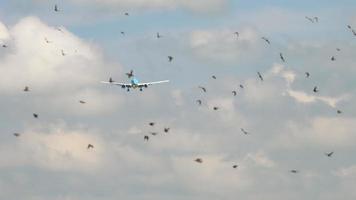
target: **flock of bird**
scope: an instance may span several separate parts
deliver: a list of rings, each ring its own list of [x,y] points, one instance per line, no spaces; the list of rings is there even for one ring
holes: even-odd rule
[[[160,133],[152,131],[144,135],[144,142],[148,142],[150,139],[150,135],[155,136]],[[306,16],[305,18],[312,23],[318,23],[320,18],[316,17],[310,17]],[[266,42],[267,45],[271,45],[272,43],[270,39],[266,37],[261,37],[262,40]],[[259,80],[263,82],[264,80],[263,74],[257,71],[257,76]],[[280,60],[284,63],[287,61],[283,53],[279,53]],[[203,93],[207,93],[208,89],[204,86],[197,86]],[[348,24],[347,27],[351,32],[356,37],[356,31]],[[22,92],[31,92],[30,86],[25,86]],[[202,158],[195,158],[194,161],[201,164],[204,162]],[[330,157],[334,156],[334,151],[325,153],[325,156]],[[249,135],[249,132],[243,128],[240,128],[241,132],[245,135]],[[133,77],[133,70],[126,73],[127,77],[129,78]],[[200,107],[203,103],[203,99],[197,99],[196,102]],[[171,128],[166,127],[162,129],[164,133],[169,133]],[[87,144],[86,149],[94,149],[94,144]],[[319,92],[318,86],[314,86],[313,90],[314,94]],[[55,4],[54,9],[55,12],[60,12],[59,6]],[[238,91],[236,90],[231,91],[233,96],[238,96]],[[156,122],[150,122],[147,124],[151,127],[155,127]],[[167,56],[169,62],[173,62],[174,58],[173,56]],[[158,39],[164,37],[157,31],[156,38]],[[39,113],[33,113],[33,118],[38,119],[39,117]],[[290,172],[293,173],[299,173],[300,171],[296,169],[291,169]],[[305,72],[305,77],[309,79],[311,75],[309,72]],[[53,42],[46,37],[44,39],[45,43],[49,43]],[[214,106],[213,108],[214,112],[219,110],[219,106]],[[87,102],[83,100],[79,100],[79,104],[86,104]],[[62,56],[67,56],[63,49],[60,52]],[[22,135],[19,133],[12,134],[16,137],[20,137]],[[236,169],[239,165],[233,163],[232,168]],[[239,32],[232,33],[239,39]],[[242,91],[246,87],[241,84],[239,86]],[[332,56],[330,61],[335,61],[337,57]],[[7,48],[9,46],[3,43],[2,46],[3,48]],[[218,79],[214,74],[210,77],[213,79]],[[337,114],[342,114],[342,110],[337,110]],[[129,13],[125,12],[124,15],[129,17]],[[125,35],[124,30],[120,34]],[[109,82],[113,82],[112,78],[110,78]],[[63,31],[59,28],[57,28],[58,31]],[[341,51],[338,47],[336,51]]]

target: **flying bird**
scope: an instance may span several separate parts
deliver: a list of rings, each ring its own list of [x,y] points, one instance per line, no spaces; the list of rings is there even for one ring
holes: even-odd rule
[[[341,110],[337,110],[337,114],[342,114],[342,111]]]
[[[213,107],[213,110],[217,111],[218,109],[219,111],[219,107],[215,107],[217,106]]]
[[[238,86],[242,89],[244,89],[244,86],[241,84]]]
[[[80,99],[79,103],[83,104],[87,103],[85,101],[81,100]]]
[[[249,133],[249,131],[248,133],[245,129],[241,128],[240,130],[246,135],[250,134]]]
[[[234,32],[235,36],[236,34],[237,40],[239,37],[239,32]]]
[[[125,35],[125,32],[123,31],[119,32],[123,35]]]
[[[203,163],[203,160],[200,158],[196,158],[194,161],[198,163]]]
[[[94,148],[94,145],[90,144],[88,144],[87,147],[87,149]]]
[[[232,91],[232,93],[235,97],[237,94],[237,92],[236,91]]]
[[[129,13],[127,12],[123,13],[126,15],[124,16],[129,16]]]
[[[316,18],[312,18],[310,17],[306,16],[304,17],[312,23],[316,22],[313,20]]]
[[[154,132],[149,133],[154,136],[155,136],[159,133]]]
[[[258,76],[262,82],[264,80],[263,77],[260,72],[257,72]]]
[[[280,53],[280,58],[284,63],[285,61],[285,59],[282,53]]]
[[[66,55],[64,51],[65,50],[61,50],[62,57],[63,56],[65,56]]]
[[[207,92],[206,88],[201,86],[197,87],[200,88],[203,92]]]
[[[28,86],[25,86],[24,90],[22,91],[26,92],[29,92],[30,90]]]
[[[313,90],[314,94],[315,93],[319,92],[318,87],[316,85]]]
[[[2,46],[3,48],[7,48],[8,46],[4,44]]]
[[[45,37],[44,39],[46,43],[51,43],[51,41],[50,41]]]
[[[55,12],[59,12],[60,11],[57,4],[55,4],[54,9]]]
[[[295,174],[300,172],[297,170],[290,170],[290,172]]]
[[[157,31],[156,36],[158,39],[162,37],[162,35],[160,35],[159,31],[158,33]]]
[[[233,165],[233,167],[235,170],[238,166],[239,165]]]
[[[214,74],[212,77],[213,79],[217,79],[217,78]]]
[[[333,152],[329,152],[331,153],[326,153],[324,154],[328,157],[333,157],[331,156],[335,153]]]
[[[267,38],[265,37],[260,38],[263,39],[266,43],[270,45],[270,40]]]
[[[15,137],[19,137],[20,135],[20,133],[15,133],[13,134]]]
[[[310,77],[310,73],[309,72],[305,72],[306,78],[309,78]]]
[[[202,101],[199,99],[195,101],[200,105],[202,105]]]
[[[154,122],[150,122],[149,124],[150,126],[154,126],[156,124]]]
[[[331,59],[331,61],[335,61],[336,60],[335,56],[332,56]]]
[[[125,74],[127,75],[129,79],[134,76],[133,71],[134,70],[129,70],[131,71]]]
[[[35,113],[33,113],[33,117],[36,118],[38,118],[39,115]]]
[[[170,131],[170,128],[164,128],[164,132],[167,133]]]
[[[149,136],[145,135],[144,137],[144,141],[148,141],[149,140]]]
[[[174,58],[172,56],[168,56],[169,63],[170,62],[172,62]]]

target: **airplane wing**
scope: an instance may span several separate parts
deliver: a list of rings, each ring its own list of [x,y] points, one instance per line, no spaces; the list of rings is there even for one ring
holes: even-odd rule
[[[124,87],[129,88],[133,85],[126,83],[113,82],[101,81],[101,83],[113,85],[116,85]]]
[[[139,83],[139,86],[146,86],[151,85],[164,83],[168,83],[170,81],[168,80],[164,80],[162,81],[151,82],[145,83]]]

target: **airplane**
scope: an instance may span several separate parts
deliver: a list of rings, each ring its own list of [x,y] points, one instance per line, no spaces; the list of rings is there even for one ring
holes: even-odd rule
[[[113,85],[117,85],[122,87],[121,88],[125,89],[129,92],[131,88],[134,89],[138,89],[141,91],[143,91],[143,88],[148,88],[149,85],[159,84],[164,83],[168,83],[169,81],[170,80],[156,81],[154,82],[140,83],[139,80],[134,77],[131,72],[131,76],[128,76],[131,78],[130,83],[121,83],[113,81],[113,80],[111,77],[108,82],[106,81],[101,81],[101,83]]]

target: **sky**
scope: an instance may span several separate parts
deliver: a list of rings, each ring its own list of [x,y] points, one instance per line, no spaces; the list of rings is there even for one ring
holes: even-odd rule
[[[15,200],[114,200],[118,199],[139,200],[143,199],[204,200],[227,199],[264,200],[315,200],[355,200],[356,170],[356,106],[355,61],[356,36],[348,26],[356,30],[355,0],[330,1],[252,0],[58,0],[0,0],[0,199]],[[111,77],[117,82],[127,82],[126,73],[133,69],[136,77],[143,82],[169,79],[171,83],[152,86],[141,92],[137,90],[127,92],[119,87],[101,84]],[[319,19],[312,23],[306,17]],[[198,86],[208,89],[205,94]],[[144,135],[149,136],[149,141],[144,141]],[[95,148],[87,149],[88,144],[92,144]],[[60,12],[53,11],[56,4]],[[202,159],[202,163],[194,162],[198,158]],[[263,76],[263,82],[258,76],[258,72]],[[268,38],[270,45],[261,38]],[[163,128],[171,128],[167,134]],[[169,63],[168,56],[175,58]],[[30,91],[23,92],[27,85]],[[163,37],[157,38],[157,31]],[[196,103],[201,99],[202,105]],[[334,152],[330,157],[325,155]]]

